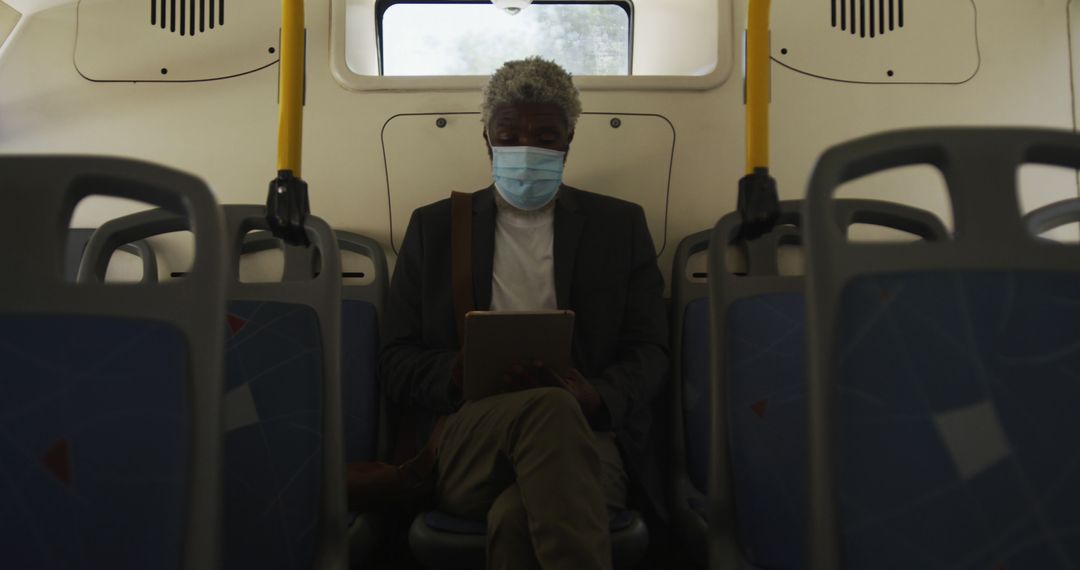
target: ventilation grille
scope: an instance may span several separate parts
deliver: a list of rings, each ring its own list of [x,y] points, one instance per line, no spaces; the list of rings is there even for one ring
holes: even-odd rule
[[[831,16],[832,27],[845,31],[863,38],[869,37],[873,38],[879,35],[904,27],[904,0],[831,0],[832,5]]]
[[[225,0],[150,0],[150,22],[152,26],[156,26],[173,33],[178,33],[182,36],[188,35],[193,36],[207,31],[225,23]]]

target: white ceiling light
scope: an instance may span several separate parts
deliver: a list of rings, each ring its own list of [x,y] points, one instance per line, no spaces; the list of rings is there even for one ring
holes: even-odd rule
[[[532,0],[492,0],[492,3],[497,7],[511,15],[516,15],[531,4]]]

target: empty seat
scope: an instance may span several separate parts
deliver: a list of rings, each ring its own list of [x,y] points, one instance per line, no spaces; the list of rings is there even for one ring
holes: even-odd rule
[[[809,257],[809,372],[811,569],[872,568],[1073,568],[1080,557],[1080,448],[1073,443],[1079,435],[1080,365],[1080,258],[1077,247],[1032,239],[1020,216],[1016,183],[1018,168],[1026,162],[1080,168],[1080,137],[1069,132],[1012,129],[930,129],[880,134],[831,148],[817,161],[808,196],[806,235]],[[837,229],[832,199],[838,185],[872,173],[915,164],[930,164],[945,175],[955,215],[955,239],[941,243],[885,244],[849,243]]]
[[[671,429],[673,457],[672,490],[673,504],[671,509],[674,526],[679,536],[687,558],[701,564],[706,562],[707,523],[705,518],[709,421],[709,379],[708,286],[705,272],[688,276],[690,260],[693,256],[707,250],[711,233],[707,230],[690,235],[681,241],[676,252],[672,273],[672,300],[671,331],[673,408]]]
[[[714,527],[714,556],[723,564],[739,563],[753,567],[791,570],[805,567],[806,406],[805,341],[805,277],[780,274],[780,247],[802,245],[803,201],[783,201],[776,228],[753,241],[739,238],[741,219],[737,212],[724,216],[715,226],[709,248],[709,281],[713,340],[714,378],[711,406],[706,404],[706,419],[715,416],[723,419],[712,424],[712,444],[696,453],[714,457],[708,493],[715,498],[709,511]],[[933,213],[893,203],[870,200],[841,200],[834,203],[838,228],[846,232],[852,224],[863,223],[903,230],[928,241],[944,240],[948,233]],[[746,270],[737,274],[729,270],[730,247],[741,247],[745,252]],[[697,422],[707,426],[708,419]]]
[[[388,448],[387,431],[380,428],[381,414],[379,383],[377,373],[379,338],[379,316],[388,285],[388,274],[385,254],[377,241],[359,234],[337,230],[334,234],[341,252],[353,252],[371,260],[373,275],[342,274],[343,278],[370,278],[367,283],[341,285],[342,389],[344,440],[344,460],[348,462],[376,460],[379,452]],[[281,248],[284,255],[283,277],[287,280],[305,280],[321,271],[321,263],[315,249],[288,245],[267,232],[252,232],[245,237],[241,252],[250,253]],[[347,517],[351,561],[355,565],[366,558],[377,544],[379,521],[373,514],[358,515],[350,513]]]
[[[208,188],[200,180],[171,169],[124,159],[37,156],[0,158],[0,170],[5,173],[4,193],[20,210],[0,226],[0,261],[7,270],[0,284],[0,353],[4,363],[0,417],[0,549],[4,567],[46,569],[89,568],[215,568],[219,566],[222,384],[223,378],[224,261],[219,246],[223,239],[221,215]],[[65,278],[66,229],[76,203],[88,195],[116,196],[155,204],[184,220],[195,236],[195,258],[189,278],[181,283],[77,284]]]
[[[350,252],[366,256],[371,262],[374,273],[367,284],[348,284],[342,286],[342,385],[344,408],[345,446],[345,462],[370,461],[379,458],[379,453],[388,453],[390,445],[378,375],[379,319],[389,282],[389,276],[385,255],[378,242],[366,236],[339,230],[335,232],[341,252]],[[376,516],[366,513],[362,515],[352,514],[348,532],[351,558],[354,565],[368,558],[377,543],[380,520]],[[342,274],[358,278],[366,276]]]
[[[226,330],[225,434],[224,563],[227,568],[294,569],[343,567],[347,560],[341,385],[341,335],[340,260],[336,241],[329,227],[319,218],[307,217],[306,226],[313,249],[322,253],[322,270],[316,277],[311,270],[286,274],[286,281],[269,283],[240,283],[239,268],[243,239],[250,231],[268,228],[262,206],[224,206],[229,261],[228,312],[221,324]],[[98,234],[122,236],[133,228],[151,228],[159,234],[184,229],[176,219],[159,210],[136,214],[102,225],[86,253],[95,260],[112,256],[108,248],[94,249]],[[115,247],[126,240],[116,237],[109,242]]]

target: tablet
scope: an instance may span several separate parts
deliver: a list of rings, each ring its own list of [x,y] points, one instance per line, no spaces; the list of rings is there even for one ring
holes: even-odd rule
[[[539,360],[554,371],[563,372],[571,367],[571,343],[574,325],[574,312],[567,310],[545,310],[541,311],[471,311],[465,315],[465,339],[463,353],[463,395],[466,400],[476,400],[505,391],[503,376],[511,365],[517,363],[528,365]]]

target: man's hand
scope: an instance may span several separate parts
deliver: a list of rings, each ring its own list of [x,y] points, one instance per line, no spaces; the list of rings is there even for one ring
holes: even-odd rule
[[[505,392],[542,387],[557,386],[557,380],[549,369],[547,369],[542,361],[534,361],[530,367],[520,363],[512,364],[503,375],[502,380]]]
[[[577,369],[571,368],[564,374],[555,376],[559,385],[569,391],[577,400],[586,418],[593,424],[606,422],[606,407],[600,394]]]

